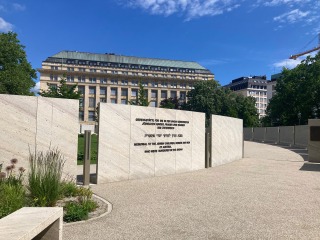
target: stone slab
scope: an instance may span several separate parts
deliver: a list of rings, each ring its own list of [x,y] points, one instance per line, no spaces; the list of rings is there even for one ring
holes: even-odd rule
[[[243,153],[243,120],[224,116],[212,115],[212,119],[211,121],[212,127],[211,142],[211,146],[212,150],[211,151],[212,155],[211,157],[212,167],[217,166],[237,160],[242,159]]]
[[[59,207],[24,207],[5,217],[0,220],[0,239],[21,240],[39,239],[46,240],[62,240],[63,216],[63,208]]]
[[[312,141],[310,137],[311,133],[312,132],[309,133],[308,146],[308,160],[311,162],[315,162],[319,163],[320,161],[320,141]],[[309,132],[310,130],[311,131],[311,127],[320,127],[320,119],[309,119],[308,122]]]

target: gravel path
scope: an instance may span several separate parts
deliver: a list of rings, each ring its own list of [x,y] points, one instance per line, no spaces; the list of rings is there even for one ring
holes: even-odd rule
[[[301,156],[284,148],[251,142],[245,142],[245,159],[217,167],[184,174],[106,184],[93,186],[93,190],[96,194],[105,198],[113,204],[113,211],[105,217],[93,221],[64,227],[63,234],[63,239],[89,239],[93,240],[112,239],[320,239],[320,164],[311,164],[304,162]]]

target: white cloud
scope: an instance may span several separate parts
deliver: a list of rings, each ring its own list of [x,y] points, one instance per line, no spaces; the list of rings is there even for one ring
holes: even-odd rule
[[[291,59],[287,59],[281,60],[273,64],[272,65],[277,68],[281,68],[285,67],[290,69],[294,68],[299,64],[301,63],[302,59],[299,58],[295,60]]]
[[[31,88],[30,91],[36,94],[38,94],[40,90],[40,80],[38,83],[37,81],[35,87]]]
[[[274,21],[282,22],[283,23],[287,22],[288,23],[294,23],[303,19],[309,15],[310,13],[310,11],[303,12],[298,9],[295,9],[291,11],[278,16],[273,18]]]
[[[271,1],[264,1],[263,5],[266,6],[276,6],[285,4],[288,5],[293,6],[294,4],[301,3],[305,3],[311,1],[309,0],[273,0]]]
[[[0,31],[5,32],[11,31],[13,29],[13,25],[11,23],[7,22],[2,18],[0,16]]]
[[[27,8],[25,6],[17,3],[13,3],[12,5],[14,10],[17,11],[23,11]]]
[[[161,15],[168,16],[176,13],[184,15],[187,21],[188,20],[199,17],[206,16],[212,16],[222,14],[225,12],[229,12],[239,7],[241,5],[236,3],[238,1],[232,0],[131,0],[128,6],[141,8],[155,15]]]

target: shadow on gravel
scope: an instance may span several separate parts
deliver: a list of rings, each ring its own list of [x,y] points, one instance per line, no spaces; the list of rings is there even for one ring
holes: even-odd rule
[[[320,164],[314,163],[304,163],[304,165],[299,169],[302,171],[316,171],[320,172]]]
[[[300,155],[304,160],[304,161],[308,161],[308,150],[306,148],[302,148],[294,146],[283,145],[271,143],[264,142],[267,144],[280,147],[291,151],[296,153]]]

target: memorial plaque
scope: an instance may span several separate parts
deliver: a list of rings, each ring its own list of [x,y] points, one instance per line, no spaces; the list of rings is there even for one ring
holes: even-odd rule
[[[310,141],[320,141],[320,126],[310,126]]]

